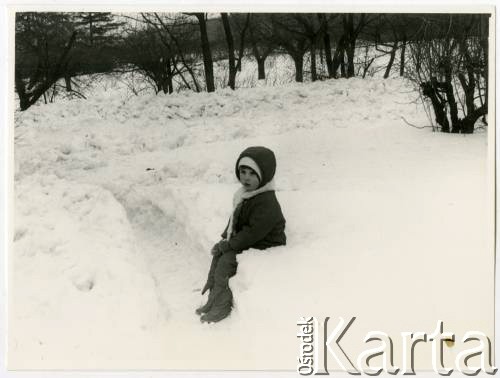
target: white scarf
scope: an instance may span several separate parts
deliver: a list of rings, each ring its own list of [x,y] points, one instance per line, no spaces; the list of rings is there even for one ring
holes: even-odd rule
[[[264,192],[271,191],[275,191],[275,183],[273,178],[272,180],[260,188],[253,191],[246,191],[244,187],[239,188],[235,193],[233,197],[233,208],[228,227],[227,232],[227,241],[231,238],[233,232],[234,220],[234,214],[236,209],[239,204],[243,202],[243,200],[251,198],[255,196]]]

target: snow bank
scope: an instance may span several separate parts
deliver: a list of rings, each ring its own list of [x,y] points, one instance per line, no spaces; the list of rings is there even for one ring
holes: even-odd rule
[[[297,349],[295,323],[301,315],[358,317],[359,321],[346,347],[356,353],[367,330],[379,329],[396,334],[405,330],[433,330],[438,317],[448,323],[458,335],[472,325],[492,334],[491,301],[478,302],[472,310],[466,301],[480,288],[486,299],[492,298],[493,257],[489,248],[486,166],[486,134],[446,135],[407,126],[400,116],[421,127],[429,123],[410,86],[400,79],[351,79],[248,89],[125,98],[120,92],[95,94],[91,99],[34,107],[17,115],[15,159],[15,238],[11,261],[10,362],[14,367],[29,359],[31,367],[83,367],[158,368],[295,369]],[[235,295],[235,309],[230,318],[219,324],[202,326],[193,311],[203,300],[200,294],[210,262],[209,248],[218,240],[230,214],[232,193],[239,187],[234,176],[234,163],[240,151],[251,145],[266,145],[275,151],[278,160],[277,193],[287,221],[288,246],[262,251],[249,250],[238,256],[238,274],[230,281]],[[419,356],[419,366],[429,366],[430,359]],[[443,286],[442,272],[455,278]],[[114,349],[101,338],[121,346]],[[66,362],[59,359],[62,354],[70,356]],[[68,330],[77,323],[77,331]]]
[[[136,246],[124,209],[109,191],[95,185],[70,182],[52,175],[32,174],[16,184],[16,204],[14,238],[15,252],[11,260],[11,300],[10,327],[18,331],[11,336],[11,355],[23,354],[25,360],[39,360],[34,356],[55,355],[63,350],[73,359],[79,356],[87,359],[108,357],[113,359],[113,346],[117,344],[130,346],[130,337],[136,337],[147,329],[156,327],[160,314],[154,283]]]

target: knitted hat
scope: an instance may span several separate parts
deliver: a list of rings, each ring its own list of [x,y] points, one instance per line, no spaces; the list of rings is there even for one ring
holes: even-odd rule
[[[262,173],[259,167],[255,161],[251,158],[247,156],[245,156],[240,159],[238,164],[238,168],[243,166],[251,168],[257,175],[260,182],[262,179]]]
[[[237,160],[235,168],[235,172],[238,179],[239,179],[239,171],[238,169],[240,165],[244,165],[248,166],[254,170],[258,174],[260,179],[259,188],[265,185],[273,179],[276,169],[276,159],[274,153],[269,149],[265,147],[259,146],[254,146],[246,149],[242,152]],[[240,161],[245,157],[249,158],[255,163],[258,168],[258,170],[250,165],[246,164],[240,164]],[[248,164],[251,161],[245,159]]]

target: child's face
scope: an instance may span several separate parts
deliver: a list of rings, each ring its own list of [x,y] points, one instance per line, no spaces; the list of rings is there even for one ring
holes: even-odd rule
[[[252,191],[257,189],[259,185],[260,181],[258,176],[253,169],[250,168],[245,166],[241,166],[237,169],[239,169],[239,180],[241,184],[242,184],[246,191]]]

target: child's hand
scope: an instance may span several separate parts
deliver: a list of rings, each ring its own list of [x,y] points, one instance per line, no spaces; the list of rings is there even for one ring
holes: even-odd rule
[[[218,256],[222,254],[222,253],[219,249],[219,243],[216,243],[213,247],[211,251],[211,254],[214,256]]]
[[[223,240],[218,243],[218,250],[219,250],[221,254],[223,254],[231,250],[231,248],[229,243],[227,240]]]
[[[212,255],[214,256],[218,256],[223,254],[231,249],[229,244],[228,241],[224,240],[221,240],[221,241],[215,244],[211,251]]]

